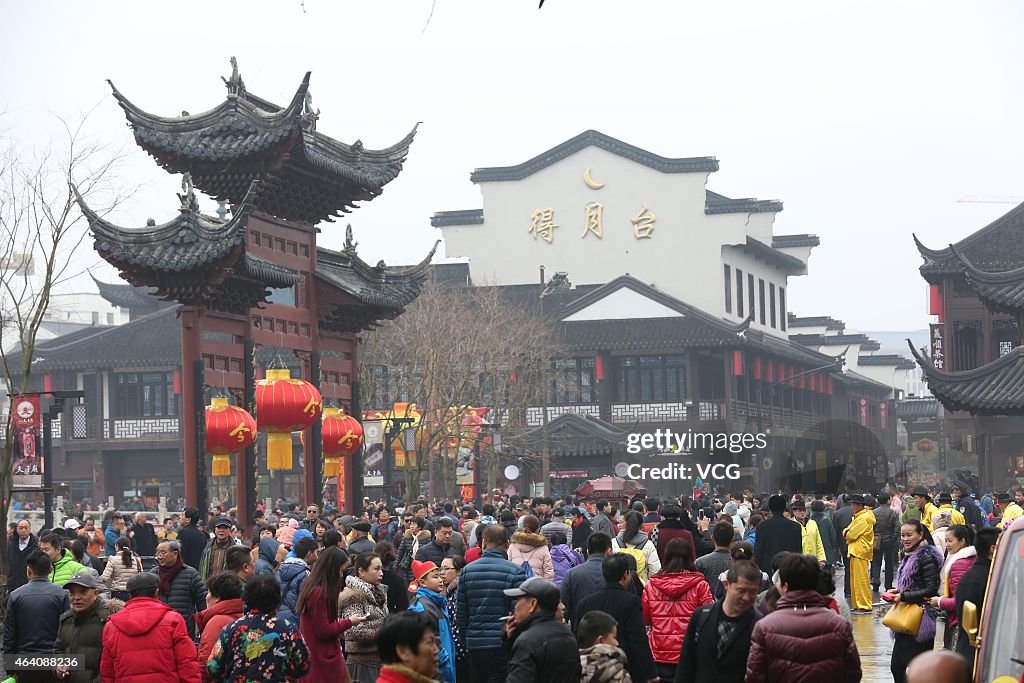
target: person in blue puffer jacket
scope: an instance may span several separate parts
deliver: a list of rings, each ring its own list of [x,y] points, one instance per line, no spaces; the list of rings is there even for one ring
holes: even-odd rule
[[[292,547],[293,556],[289,556],[280,564],[276,577],[281,590],[281,603],[278,614],[279,618],[287,618],[294,626],[299,627],[299,617],[295,612],[296,602],[303,583],[310,574],[310,564],[315,560],[318,547],[316,542],[310,533],[309,537],[300,538]]]
[[[439,568],[432,562],[414,561],[412,566],[414,579],[417,587],[416,592],[410,601],[409,611],[426,613],[436,625],[439,638],[438,667],[436,678],[443,683],[456,683],[455,663],[456,659],[456,645],[451,623],[449,622],[447,608],[447,599],[443,593],[443,586]]]
[[[507,670],[507,658],[502,646],[504,622],[502,618],[511,614],[513,599],[505,595],[504,590],[517,587],[527,578],[523,567],[507,559],[508,535],[504,526],[495,524],[487,527],[483,533],[483,551],[480,558],[468,564],[460,575],[456,612],[459,631],[465,638],[472,668],[480,672],[487,683],[504,683]]]

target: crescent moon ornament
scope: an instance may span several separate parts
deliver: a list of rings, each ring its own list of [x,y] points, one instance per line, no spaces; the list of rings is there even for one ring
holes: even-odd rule
[[[600,183],[594,180],[591,175],[591,169],[587,168],[584,173],[583,178],[585,185],[589,188],[594,190],[598,190],[604,187],[606,185],[604,183]]]

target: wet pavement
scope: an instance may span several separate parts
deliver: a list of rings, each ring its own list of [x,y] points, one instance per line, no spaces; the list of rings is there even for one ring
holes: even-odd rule
[[[889,666],[892,649],[892,642],[889,629],[882,625],[882,619],[888,607],[883,605],[875,608],[875,612],[870,615],[853,615],[853,632],[861,660],[863,675],[862,679],[863,683],[890,683],[892,679]]]
[[[872,615],[853,615],[853,632],[861,660],[863,676],[862,683],[891,683],[893,679],[890,670],[890,660],[893,642],[889,629],[882,625],[882,619],[889,607],[888,603],[875,606]],[[939,623],[937,630],[936,648],[942,648],[943,624]],[[841,591],[843,578],[841,571],[836,573],[836,582]],[[876,602],[881,602],[877,594],[872,594]]]

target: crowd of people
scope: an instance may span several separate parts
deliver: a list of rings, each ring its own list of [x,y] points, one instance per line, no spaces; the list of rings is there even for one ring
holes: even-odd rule
[[[6,655],[68,657],[50,670],[15,670],[17,681],[298,681],[410,682],[766,683],[834,680],[855,683],[863,677],[852,621],[889,603],[922,606],[921,625],[915,633],[894,633],[890,672],[895,682],[964,682],[974,653],[959,623],[964,601],[983,604],[989,564],[1000,529],[1024,512],[1024,492],[980,497],[958,488],[943,492],[770,496],[747,491],[692,498],[637,500],[620,509],[610,501],[504,497],[482,504],[443,502],[394,506],[366,501],[357,516],[323,511],[316,504],[256,512],[253,528],[241,529],[229,511],[188,508],[155,527],[146,513],[107,512],[101,520],[72,517],[35,535],[26,519],[11,525],[8,542],[9,574],[3,647]],[[945,623],[941,650],[934,648],[940,621]]]

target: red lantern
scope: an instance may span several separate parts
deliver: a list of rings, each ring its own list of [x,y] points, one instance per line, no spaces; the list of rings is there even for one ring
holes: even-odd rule
[[[290,377],[290,371],[286,369],[267,369],[265,379],[256,382],[257,423],[259,431],[267,433],[267,461],[269,470],[290,470],[292,466],[292,432],[305,430],[319,418],[322,410],[322,398],[320,392],[308,382]]]
[[[322,450],[324,458],[323,472],[325,477],[339,476],[341,457],[352,455],[363,445],[363,431],[359,422],[339,408],[326,408],[322,420]]]
[[[206,407],[205,418],[206,450],[213,455],[212,476],[230,476],[230,454],[247,448],[254,442],[256,434],[256,421],[247,411],[239,407],[228,404],[228,398],[216,397],[211,400],[211,405]]]

